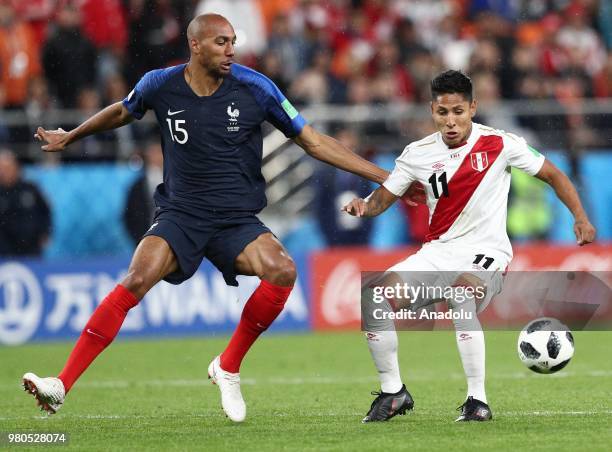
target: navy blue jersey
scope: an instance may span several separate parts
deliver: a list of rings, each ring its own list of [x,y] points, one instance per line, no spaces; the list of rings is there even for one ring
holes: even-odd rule
[[[273,83],[265,76],[244,66],[232,64],[231,72],[212,96],[197,96],[186,82],[184,75],[185,64],[169,68],[154,70],[146,73],[122,103],[134,118],[141,119],[147,110],[153,110],[160,126],[164,159],[164,182],[157,187],[155,199],[158,206],[186,211],[196,214],[201,211],[204,216],[208,212],[232,212],[257,213],[266,206],[265,181],[261,173],[262,153],[262,137],[261,124],[267,120],[289,137],[298,136],[306,122]]]

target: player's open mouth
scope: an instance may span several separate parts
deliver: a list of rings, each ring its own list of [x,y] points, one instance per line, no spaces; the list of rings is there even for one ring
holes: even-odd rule
[[[226,70],[229,70],[233,62],[231,61],[227,62],[221,63],[221,67]]]
[[[459,135],[458,132],[446,132],[445,134],[447,138],[452,139],[456,138]]]

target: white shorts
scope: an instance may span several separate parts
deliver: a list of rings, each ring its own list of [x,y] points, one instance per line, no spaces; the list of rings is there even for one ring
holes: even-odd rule
[[[501,292],[505,272],[510,262],[509,256],[499,252],[455,245],[429,243],[424,245],[418,252],[391,267],[386,271],[398,273],[403,281],[412,285],[419,285],[449,287],[455,285],[457,278],[463,274],[473,275],[483,281],[486,287],[486,294],[484,298],[478,301],[477,312],[482,312],[494,296]]]

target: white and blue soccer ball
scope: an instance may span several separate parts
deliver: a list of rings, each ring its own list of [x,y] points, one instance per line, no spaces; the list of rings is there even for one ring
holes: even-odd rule
[[[554,373],[564,368],[569,362],[573,356],[574,352],[574,339],[570,329],[555,318],[542,317],[532,321],[524,327],[519,336],[518,341],[518,355],[523,364],[534,372],[546,374]]]

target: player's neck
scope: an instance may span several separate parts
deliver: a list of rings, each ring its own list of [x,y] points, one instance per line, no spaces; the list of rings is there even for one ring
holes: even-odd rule
[[[214,76],[207,72],[200,65],[190,63],[187,64],[184,73],[185,79],[188,85],[197,96],[210,96],[214,94],[221,85],[223,81],[223,77]]]

